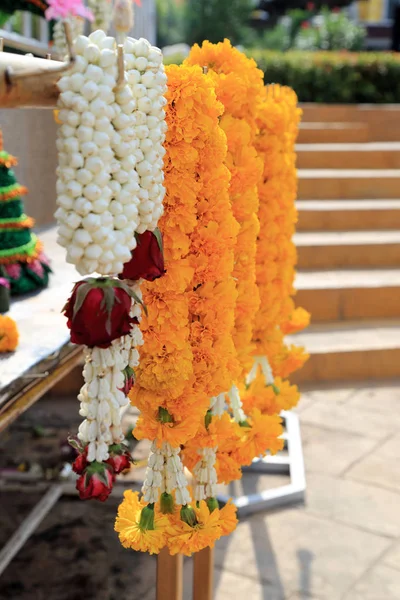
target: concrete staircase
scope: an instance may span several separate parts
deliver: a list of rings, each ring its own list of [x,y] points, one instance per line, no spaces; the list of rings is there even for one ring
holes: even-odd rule
[[[373,107],[316,107],[304,106],[304,120],[298,145],[299,191],[299,224],[295,239],[298,249],[297,304],[312,312],[312,325],[304,332],[291,337],[292,342],[305,345],[311,356],[309,362],[292,378],[298,382],[376,379],[399,376],[400,370],[400,141],[400,107],[392,106],[385,109]]]

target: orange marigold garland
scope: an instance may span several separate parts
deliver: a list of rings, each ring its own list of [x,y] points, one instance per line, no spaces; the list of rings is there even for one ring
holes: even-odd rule
[[[199,67],[172,67],[167,68],[168,80],[167,132],[165,147],[165,211],[160,223],[164,241],[166,275],[151,286],[143,286],[143,297],[148,309],[148,316],[143,319],[144,344],[135,387],[131,391],[131,401],[142,411],[135,430],[135,437],[153,439],[144,485],[142,502],[147,503],[137,518],[143,530],[155,531],[156,516],[159,512],[168,514],[169,524],[167,536],[160,530],[149,551],[158,552],[165,541],[172,553],[181,552],[188,554],[214,544],[215,540],[231,531],[237,523],[231,508],[219,510],[215,504],[192,505],[180,457],[180,446],[194,436],[204,420],[212,396],[216,396],[228,388],[237,369],[236,352],[232,337],[236,296],[236,287],[232,274],[238,225],[231,211],[228,189],[230,173],[224,164],[227,152],[226,137],[218,123],[224,107],[216,99],[213,78],[205,75]],[[118,519],[116,525],[124,544],[140,550],[142,543],[126,520]],[[126,498],[120,508],[120,515],[126,514]]]
[[[227,135],[228,149],[226,164],[231,172],[230,195],[233,212],[240,225],[240,229],[235,250],[235,263],[234,274],[237,284],[238,297],[235,309],[235,322],[234,339],[240,366],[228,389],[229,408],[233,418],[225,419],[225,435],[219,436],[219,444],[213,444],[212,426],[223,425],[225,396],[213,399],[210,415],[209,437],[202,435],[190,440],[185,447],[184,456],[186,465],[193,469],[199,483],[203,483],[204,494],[211,489],[209,482],[218,477],[218,481],[228,481],[241,477],[240,466],[251,463],[254,457],[252,440],[258,439],[258,447],[275,452],[282,447],[282,442],[278,439],[282,432],[279,417],[265,417],[255,411],[247,417],[243,410],[239,390],[234,381],[238,383],[251,366],[255,346],[252,340],[255,316],[258,310],[260,301],[256,280],[256,245],[259,232],[258,212],[259,208],[258,191],[262,173],[262,157],[257,154],[256,143],[258,130],[257,111],[264,94],[263,75],[254,61],[232,47],[229,40],[215,45],[205,41],[201,48],[197,45],[193,47],[186,63],[191,64],[207,65],[215,81],[217,97],[224,105],[224,114],[221,120],[221,126]],[[201,491],[196,487],[196,499],[201,499]],[[264,427],[264,435],[261,441],[259,433]]]
[[[246,385],[241,390],[246,411],[256,408],[267,414],[288,410],[297,404],[299,397],[297,387],[281,380],[303,365],[308,356],[302,348],[288,347],[284,342],[284,334],[296,332],[309,324],[309,314],[302,308],[295,309],[293,300],[296,257],[296,249],[292,239],[297,219],[296,202],[297,184],[295,144],[301,112],[297,105],[297,96],[293,90],[276,85],[266,86],[265,95],[258,108],[257,123],[260,129],[256,139],[256,147],[264,163],[263,178],[259,185],[260,208],[259,217],[261,225],[257,250],[257,281],[262,302],[256,316],[254,339],[257,348],[253,366],[246,379]]]

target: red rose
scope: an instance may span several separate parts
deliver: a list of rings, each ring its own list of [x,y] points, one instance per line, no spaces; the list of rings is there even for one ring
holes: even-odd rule
[[[126,446],[120,444],[116,444],[109,447],[110,458],[105,462],[111,466],[115,474],[118,474],[127,469],[130,469],[131,464],[133,461],[130,453]]]
[[[78,456],[73,463],[72,466],[73,471],[78,474],[81,475],[89,464],[87,461],[87,448],[85,448],[84,452],[78,455]]]
[[[312,2],[308,2],[306,6],[306,9],[309,11],[313,11],[315,8],[315,4]]]
[[[79,492],[79,496],[81,500],[92,499],[96,499],[103,502],[107,499],[111,492],[115,480],[115,476],[112,472],[110,468],[101,463],[95,461],[89,465],[78,479],[76,483],[76,488]]]
[[[310,23],[308,21],[304,21],[303,23],[302,21],[301,28],[304,29],[308,29],[310,27]]]
[[[131,260],[124,264],[123,272],[119,275],[120,279],[134,280],[145,279],[149,281],[153,281],[165,274],[164,263],[161,235],[158,229],[153,232],[147,231],[136,236],[137,241],[137,245],[131,254]]]
[[[97,279],[90,278],[75,284],[72,293],[63,310],[68,320],[67,324],[71,332],[71,342],[76,344],[106,348],[110,345],[113,340],[128,334],[133,323],[138,323],[138,319],[130,317],[132,294],[127,286],[118,280],[101,278]]]
[[[123,454],[110,457],[106,462],[113,468],[115,475],[120,473],[125,470],[130,469],[132,460],[130,454],[127,452]]]

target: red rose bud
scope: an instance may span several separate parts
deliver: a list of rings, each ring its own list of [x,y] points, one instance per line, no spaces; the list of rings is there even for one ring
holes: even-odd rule
[[[108,465],[96,461],[90,464],[76,482],[76,488],[79,492],[79,496],[81,500],[92,499],[96,499],[103,502],[107,499],[111,492],[115,480],[115,476]]]
[[[122,273],[119,275],[120,279],[134,280],[138,280],[142,278],[149,281],[153,281],[162,276],[165,272],[161,232],[157,229],[153,232],[149,231],[136,235],[137,245],[131,254],[131,260],[124,264]]]
[[[132,460],[129,452],[121,455],[117,455],[109,458],[106,462],[112,467],[116,475],[124,471],[125,470],[130,469]]]
[[[78,474],[81,475],[89,464],[87,460],[87,448],[85,448],[83,452],[80,454],[78,456],[73,463],[72,466],[73,471]]]
[[[126,396],[128,395],[135,382],[135,375],[133,369],[130,369],[132,368],[128,366],[123,370],[124,378],[124,387],[118,389],[123,392]]]
[[[72,293],[63,310],[68,320],[67,324],[71,332],[71,342],[76,344],[106,348],[110,345],[113,340],[129,334],[132,324],[139,323],[137,319],[130,316],[132,298],[140,302],[136,295],[121,280],[102,278],[96,279],[90,278],[76,283]]]
[[[125,445],[116,444],[109,447],[110,458],[105,462],[111,466],[114,471],[115,475],[116,475],[130,468],[133,461],[130,453]]]

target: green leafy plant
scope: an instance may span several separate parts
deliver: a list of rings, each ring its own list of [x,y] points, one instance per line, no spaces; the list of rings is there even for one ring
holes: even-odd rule
[[[201,44],[204,40],[208,40],[214,43],[221,41],[225,38],[230,39],[233,44],[237,44],[242,43],[253,8],[252,0],[187,0],[186,6],[187,8],[185,17],[186,29],[186,41],[190,44],[197,43]]]
[[[320,13],[315,16],[309,21],[304,20],[293,41],[293,47],[297,49],[314,51],[317,50],[343,50],[358,51],[363,48],[366,36],[366,31],[364,27],[350,20],[345,13],[338,11],[334,11],[324,8]]]

